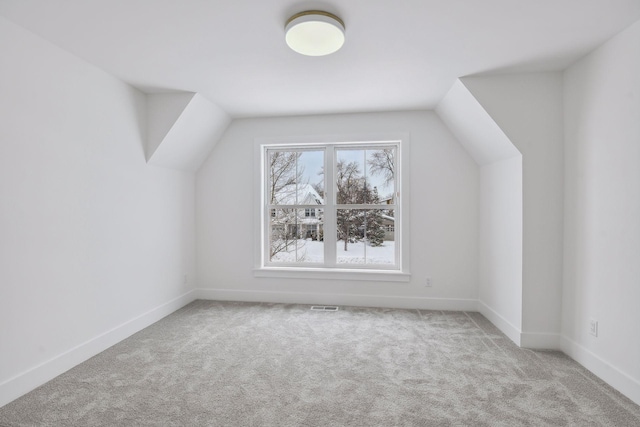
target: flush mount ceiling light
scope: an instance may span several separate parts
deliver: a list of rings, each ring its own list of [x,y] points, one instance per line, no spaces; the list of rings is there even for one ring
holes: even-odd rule
[[[345,27],[343,21],[336,16],[327,12],[314,10],[299,13],[291,17],[287,22],[285,26],[286,42],[291,49],[301,54],[309,56],[324,56],[335,52],[341,48],[344,43],[345,37]]]

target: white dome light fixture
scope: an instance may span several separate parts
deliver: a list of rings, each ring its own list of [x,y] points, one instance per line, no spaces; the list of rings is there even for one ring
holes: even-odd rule
[[[301,54],[309,56],[324,56],[335,52],[341,48],[345,40],[345,29],[344,22],[336,16],[330,13],[316,10],[300,12],[291,17],[285,25],[285,37],[287,45],[293,50]]]

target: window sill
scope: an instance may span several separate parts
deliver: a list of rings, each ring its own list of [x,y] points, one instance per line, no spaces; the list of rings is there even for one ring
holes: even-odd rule
[[[254,277],[277,278],[317,279],[338,280],[372,281],[395,282],[409,282],[412,274],[394,270],[366,270],[344,269],[308,268],[272,267],[254,268]]]

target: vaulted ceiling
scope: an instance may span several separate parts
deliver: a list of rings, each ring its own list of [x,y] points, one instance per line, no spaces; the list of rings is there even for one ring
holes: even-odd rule
[[[640,0],[396,0],[303,1],[275,0],[0,0],[1,15],[148,93],[179,91],[197,92],[233,117],[266,116],[421,109],[434,108],[458,77],[483,73],[560,70],[640,18]],[[340,16],[346,24],[346,44],[338,53],[325,57],[304,57],[290,50],[284,42],[284,23],[292,14],[308,9],[322,9]]]

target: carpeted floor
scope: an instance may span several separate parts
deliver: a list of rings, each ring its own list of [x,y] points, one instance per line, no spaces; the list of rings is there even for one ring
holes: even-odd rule
[[[197,301],[0,409],[0,426],[386,426],[640,426],[640,408],[561,353],[521,350],[478,313],[343,307],[337,312],[316,312],[303,305],[293,305]]]

